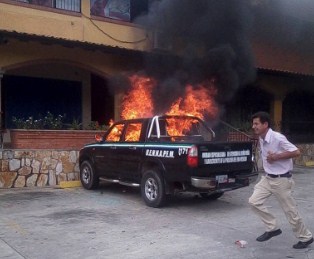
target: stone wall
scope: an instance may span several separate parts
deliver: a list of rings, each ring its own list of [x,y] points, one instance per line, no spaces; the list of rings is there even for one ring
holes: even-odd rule
[[[300,149],[301,153],[301,156],[297,158],[296,157],[295,164],[300,165],[305,165],[310,162],[313,162],[314,160],[314,144],[296,144],[296,146]]]
[[[302,154],[298,157],[293,159],[295,165],[302,166],[306,166],[309,164],[314,164],[314,144],[296,144],[296,145],[299,149],[301,153]],[[262,164],[261,160],[259,156],[259,152],[257,152],[257,159],[259,167],[260,168],[262,168]]]
[[[61,181],[79,180],[79,170],[78,159],[79,151],[67,151],[45,150],[2,150],[0,153],[0,188],[27,187],[32,187],[36,186],[40,187],[49,186],[54,186],[59,185]],[[300,157],[294,160],[295,164],[304,166],[308,161],[314,161],[314,144],[301,144],[296,146],[298,146],[302,154]]]
[[[36,186],[40,187],[49,186],[54,186],[59,185],[61,181],[79,180],[79,170],[78,159],[79,151],[67,151],[45,150],[2,150],[0,153],[0,188],[27,187],[31,187]]]

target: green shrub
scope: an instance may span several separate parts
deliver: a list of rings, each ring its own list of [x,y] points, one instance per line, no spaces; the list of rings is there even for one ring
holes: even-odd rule
[[[14,125],[14,128],[19,129],[47,129],[62,130],[60,129],[82,130],[83,128],[82,123],[77,119],[73,119],[71,123],[65,123],[64,121],[66,117],[66,115],[60,115],[60,114],[56,116],[52,114],[52,113],[48,111],[44,117],[40,115],[39,114],[37,119],[36,120],[33,116],[26,118],[27,119],[23,118],[12,117],[12,121]],[[107,125],[101,125],[96,121],[91,121],[91,122],[86,129],[91,130],[106,130],[110,127]]]

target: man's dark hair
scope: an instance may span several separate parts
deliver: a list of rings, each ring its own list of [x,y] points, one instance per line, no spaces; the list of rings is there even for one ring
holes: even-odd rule
[[[261,112],[258,112],[252,115],[251,119],[253,120],[254,119],[259,118],[261,123],[263,123],[263,125],[266,121],[268,124],[269,129],[271,126],[271,121],[269,113],[263,111],[259,111]]]

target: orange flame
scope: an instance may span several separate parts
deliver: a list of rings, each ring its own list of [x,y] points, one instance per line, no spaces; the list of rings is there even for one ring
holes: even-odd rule
[[[166,119],[167,123],[167,129],[166,127],[167,133],[168,135],[173,137],[176,136],[185,136],[189,131],[192,127],[194,125],[192,124],[197,122],[197,120],[173,118],[170,118]]]
[[[125,141],[139,141],[141,132],[142,124],[140,123],[133,123],[129,125],[126,131],[125,137]]]
[[[129,78],[130,79],[132,87],[131,91],[123,98],[122,111],[121,115],[122,119],[130,119],[147,117],[151,117],[153,113],[153,105],[151,93],[153,88],[155,85],[155,81],[147,77],[143,77],[134,75]]]
[[[110,119],[109,124],[109,126],[112,126],[114,124],[114,120],[112,119]]]
[[[198,117],[204,119],[205,114],[214,119],[218,112],[218,108],[214,98],[217,92],[214,83],[214,79],[196,87],[187,84],[185,91],[185,95],[177,99],[171,106],[168,112],[165,113],[168,115],[186,115]],[[121,115],[122,119],[130,119],[147,117],[151,117],[154,111],[154,107],[152,97],[152,91],[156,84],[154,80],[148,77],[134,75],[129,78],[132,86],[131,90],[126,95],[123,99],[122,106],[122,111]],[[171,136],[185,136],[185,132],[189,131],[194,122],[189,119],[186,120],[182,119],[167,119],[168,126],[167,129],[167,133]],[[129,132],[127,132],[126,141],[138,141],[140,136],[141,127],[135,123]],[[110,136],[110,139],[117,142],[121,133],[119,127],[112,132],[113,136]]]
[[[172,105],[170,109],[166,114],[169,115],[185,115],[194,116],[199,118],[204,119],[204,115],[207,114],[214,119],[218,112],[218,108],[214,100],[214,96],[217,92],[213,86],[206,88],[202,85],[200,85],[195,89],[190,85],[188,85],[185,90],[185,96],[182,98],[178,98]],[[167,131],[170,136],[185,136],[185,132],[189,131],[194,123],[190,120],[178,119],[167,119],[168,126]]]
[[[218,108],[213,98],[216,93],[216,89],[212,87],[210,88],[206,88],[201,85],[194,89],[191,85],[187,85],[185,92],[185,96],[182,98],[178,98],[172,105],[170,109],[166,114],[169,115],[188,115],[198,117],[204,120],[204,115],[207,114],[211,117],[215,117],[218,111]]]
[[[114,127],[110,132],[106,139],[107,141],[111,141],[116,142],[120,140],[120,138],[121,134],[122,136],[123,126],[122,124],[119,124],[115,126]]]

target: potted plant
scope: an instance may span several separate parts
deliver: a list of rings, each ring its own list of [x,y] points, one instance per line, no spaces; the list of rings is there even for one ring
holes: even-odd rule
[[[95,141],[95,134],[102,134],[109,127],[105,125],[100,125],[96,122],[92,122],[87,129],[82,129],[82,125],[76,118],[70,124],[66,124],[64,121],[65,116],[59,115],[55,116],[51,113],[47,112],[46,116],[35,119],[33,116],[26,119],[13,117],[12,120],[16,128],[10,130],[11,140],[11,148],[16,149],[52,149],[73,150],[77,150],[86,144]]]

